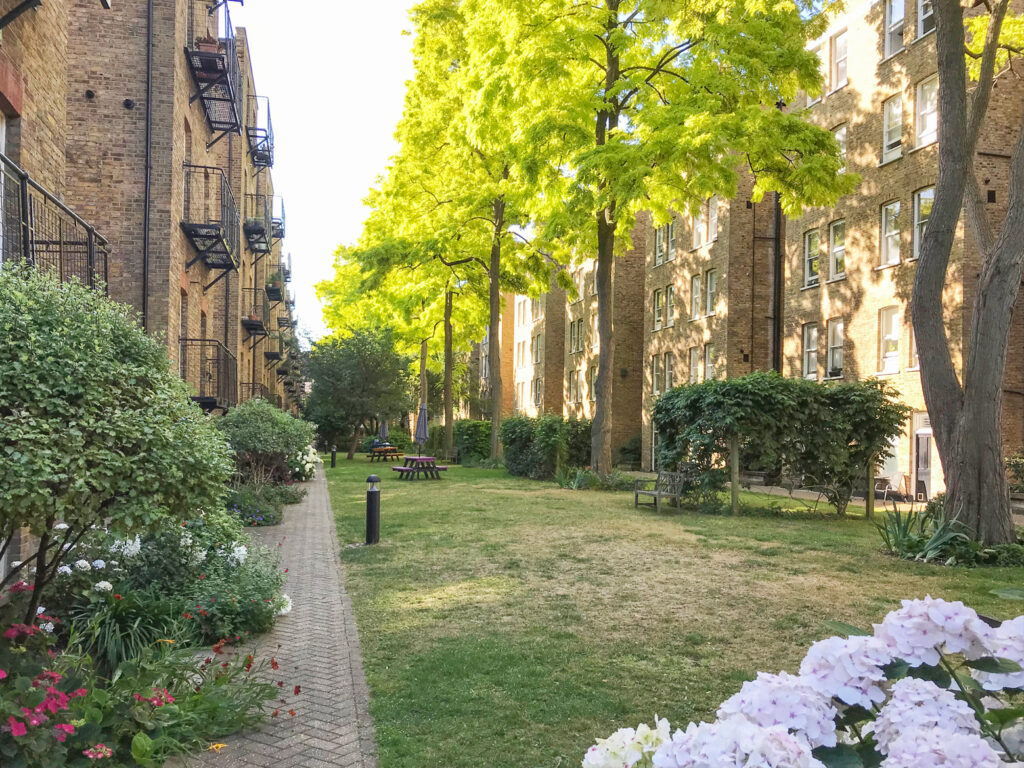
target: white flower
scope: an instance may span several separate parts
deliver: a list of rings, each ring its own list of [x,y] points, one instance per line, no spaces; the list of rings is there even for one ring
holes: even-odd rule
[[[47,622],[41,625],[40,626],[40,630],[41,629],[48,634],[52,634],[54,631],[54,624],[51,622]]]
[[[63,531],[68,529],[69,525],[65,523],[59,523],[54,526],[54,530],[59,531]]]
[[[57,570],[58,575],[69,575],[73,573],[71,566],[65,565],[61,565]]]
[[[93,568],[87,560],[82,559],[75,562],[75,566],[78,570],[85,571],[89,571]]]
[[[757,726],[744,718],[734,717],[712,723],[690,724],[685,731],[676,731],[671,740],[660,747],[653,757],[653,767],[661,768],[824,768],[823,764],[812,755],[810,745],[803,739],[790,733],[781,726],[766,728]]]
[[[36,615],[39,616],[45,613],[46,609],[42,606],[38,606],[36,611]]]
[[[17,561],[12,561],[11,566],[13,568],[20,566],[23,562],[19,560]]]
[[[987,655],[1010,660],[1024,668],[1024,615],[1014,619],[1005,621],[990,633]],[[1012,673],[987,673],[972,669],[972,674],[985,690],[995,691],[1005,688],[1024,688],[1024,671]]]
[[[812,747],[823,746],[834,747],[837,742],[835,719],[839,712],[831,703],[831,697],[819,691],[803,678],[783,672],[777,675],[759,673],[755,681],[745,682],[740,691],[722,704],[717,713],[718,718],[725,719],[731,716],[741,716],[762,727],[782,726],[806,738]]]
[[[889,613],[881,624],[875,625],[875,636],[884,642],[893,657],[901,659],[914,667],[924,665],[934,666],[939,663],[940,651],[951,653],[962,653],[969,658],[976,658],[986,654],[986,646],[992,630],[980,620],[976,612],[959,601],[951,602],[926,596],[923,600],[903,600],[901,609]]]
[[[880,686],[886,678],[882,668],[893,660],[883,643],[874,637],[856,635],[848,638],[832,637],[813,644],[800,666],[800,675],[812,687],[823,695],[837,698],[849,705],[859,705],[869,709],[873,703],[884,701],[885,695]]]
[[[651,755],[670,738],[670,727],[667,720],[655,718],[655,729],[643,723],[635,729],[631,728],[620,729],[606,739],[598,739],[595,745],[588,750],[582,762],[583,768],[631,768],[643,758]]]
[[[140,536],[136,535],[134,538],[116,542],[111,547],[112,552],[120,552],[125,558],[132,558],[138,555],[141,551],[142,544]]]
[[[193,564],[197,565],[202,563],[206,561],[208,555],[208,551],[203,548],[193,550],[191,560]]]
[[[101,570],[105,568],[106,564],[104,560],[100,559],[97,559],[92,562],[92,566],[94,569]]]
[[[180,540],[181,546],[184,548],[190,548],[193,543],[193,538],[191,534],[187,532],[182,532]]]
[[[101,581],[96,583],[93,587],[93,589],[99,592],[108,592],[112,591],[113,587],[111,583],[106,581]]]
[[[880,768],[1007,768],[996,751],[977,735],[955,733],[941,728],[909,730],[891,745],[888,757],[882,763]]]
[[[233,546],[232,552],[227,557],[227,562],[234,566],[239,566],[243,564],[247,558],[248,552],[247,547],[244,545],[236,542]]]
[[[980,726],[970,705],[959,699],[951,692],[940,688],[932,682],[913,678],[903,678],[893,685],[890,699],[876,717],[873,729],[880,754],[889,754],[893,744],[905,733],[915,730],[931,730],[939,728],[958,734],[980,734]]]
[[[287,594],[282,594],[278,603],[280,607],[276,616],[284,616],[291,612],[293,605],[291,598]]]

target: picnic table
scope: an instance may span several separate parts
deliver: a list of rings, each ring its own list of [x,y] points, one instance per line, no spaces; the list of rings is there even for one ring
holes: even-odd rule
[[[437,465],[435,457],[415,456],[406,456],[402,467],[393,466],[392,470],[398,472],[400,480],[419,480],[421,475],[425,479],[441,479],[441,472],[447,471],[448,467]]]
[[[369,454],[370,462],[379,461],[383,461],[386,459],[396,459],[401,457],[401,451],[395,446],[377,446],[370,449]]]

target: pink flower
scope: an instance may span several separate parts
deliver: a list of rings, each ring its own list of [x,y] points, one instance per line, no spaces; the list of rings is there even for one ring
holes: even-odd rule
[[[102,759],[112,757],[113,753],[113,750],[102,743],[98,743],[93,747],[83,750],[83,755],[90,759]]]
[[[1,668],[0,669],[0,680],[6,679],[5,678],[9,675],[7,675],[6,671]]]
[[[8,719],[12,734],[15,737],[25,736],[27,733],[26,725],[12,716],[11,715]]]

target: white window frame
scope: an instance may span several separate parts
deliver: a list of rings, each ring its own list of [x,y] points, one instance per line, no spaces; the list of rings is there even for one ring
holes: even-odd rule
[[[826,60],[823,56],[824,50],[824,46],[819,45],[809,51],[818,57],[819,61],[819,71],[822,77],[822,93],[827,93],[829,90],[829,68]],[[808,96],[807,107],[818,103],[823,99],[821,95],[814,97]]]
[[[920,249],[926,229],[927,223],[930,217],[931,209],[931,205],[929,208],[929,215],[922,220],[921,211],[921,201],[926,195],[930,197],[932,207],[934,204],[935,186],[931,186],[917,190],[914,194],[914,217],[913,240],[912,258],[917,259],[920,254]]]
[[[718,217],[719,197],[716,195],[708,199],[708,238],[710,242],[715,242],[718,238]]]
[[[705,300],[705,315],[709,317],[716,313],[717,295],[717,270],[713,268],[706,271],[704,277],[704,282],[705,288],[704,292]]]
[[[663,229],[659,227],[655,229],[654,250],[654,266],[660,266],[663,262]]]
[[[597,364],[592,364],[588,370],[588,376],[589,380],[587,384],[588,388],[588,396],[591,401],[596,401],[596,390]]]
[[[540,377],[536,377],[533,381],[532,386],[534,390],[533,404],[537,407],[541,406],[543,401],[542,394],[542,380]]]
[[[917,5],[918,12],[917,33],[919,38],[935,30],[935,23],[934,8],[932,0],[918,0]],[[929,28],[925,29],[926,25]]]
[[[879,372],[885,374],[898,373],[900,369],[900,352],[899,352],[901,329],[899,306],[889,306],[879,309],[878,340],[878,350]]]
[[[542,356],[543,334],[538,334],[533,337],[533,364],[537,365],[541,363]]]
[[[803,261],[804,287],[810,287],[819,285],[820,279],[820,232],[817,228],[804,232],[804,256]],[[813,237],[816,241],[816,246],[812,255],[811,242]],[[814,265],[814,270],[812,275],[812,262]]]
[[[903,117],[902,94],[896,94],[883,102],[883,110],[882,163],[886,163],[902,157],[902,139]]]
[[[833,35],[830,40],[831,75],[832,91],[837,90],[848,84],[848,30],[843,30]],[[839,54],[839,42],[842,38],[843,50],[842,55]]]
[[[665,302],[665,318],[664,327],[674,327],[674,285],[669,285],[664,288]]]
[[[662,293],[662,289],[654,289],[653,306],[654,320],[653,327],[655,331],[660,330],[663,326],[663,316]]]
[[[691,319],[697,319],[701,316],[700,312],[702,304],[701,299],[702,295],[701,282],[701,274],[691,276],[691,302],[690,313]]]
[[[838,172],[846,172],[848,165],[848,149],[847,144],[848,124],[844,123],[835,127],[832,131],[834,138],[840,147],[840,154],[842,161],[842,165]]]
[[[933,75],[918,82],[915,93],[915,147],[923,147],[935,143],[938,139],[938,80],[937,75]],[[933,89],[934,97],[930,102],[924,98],[923,93],[928,87]],[[930,122],[931,128],[923,130]]]
[[[674,354],[671,352],[665,352],[663,362],[662,371],[664,391],[668,391],[674,387]]]
[[[845,255],[846,251],[845,240],[845,234],[846,224],[845,219],[840,219],[830,223],[829,228],[829,274],[830,280],[837,280],[845,277]],[[843,236],[841,245],[836,245],[836,229],[842,228]],[[842,263],[841,269],[839,264],[840,260]]]
[[[697,214],[692,217],[692,248],[697,249],[704,246],[708,242],[707,233],[707,218],[704,204],[698,210]]]
[[[839,378],[843,377],[844,363],[845,323],[843,318],[833,318],[827,321],[827,352],[825,378]]]
[[[715,377],[715,354],[714,345],[710,343],[706,343],[704,346],[704,381],[713,380]]]
[[[880,251],[881,261],[880,266],[885,267],[900,264],[900,242],[901,234],[899,222],[899,217],[901,213],[901,204],[899,200],[893,200],[881,205],[880,222]],[[895,208],[895,217],[888,216],[888,210]],[[890,221],[895,221],[894,225],[890,225]]]
[[[661,394],[661,390],[659,384],[660,377],[659,368],[661,360],[661,356],[656,354],[651,357],[652,385],[652,394],[657,395]]]
[[[904,43],[903,39],[905,23],[905,0],[885,0],[884,56],[888,58],[904,50]],[[900,15],[896,16],[897,8]]]
[[[818,376],[817,360],[818,350],[818,325],[815,321],[802,325],[801,374],[804,379],[817,380]]]
[[[576,325],[575,321],[570,321],[569,326],[569,349],[570,353],[576,352]]]
[[[699,346],[694,346],[689,348],[689,362],[688,379],[689,383],[698,383],[701,370],[701,350]]]

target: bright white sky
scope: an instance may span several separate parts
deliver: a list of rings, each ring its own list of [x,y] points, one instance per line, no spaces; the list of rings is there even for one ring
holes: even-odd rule
[[[368,213],[361,201],[395,152],[394,129],[401,115],[406,82],[411,76],[411,36],[402,33],[412,28],[407,15],[415,0],[249,0],[243,5],[229,3],[233,24],[247,28],[258,92],[270,98],[275,136],[274,190],[285,198],[287,221],[285,248],[294,257],[292,286],[301,333],[308,332],[314,340],[327,332],[313,284],[331,275],[334,252],[341,243],[354,243]]]

